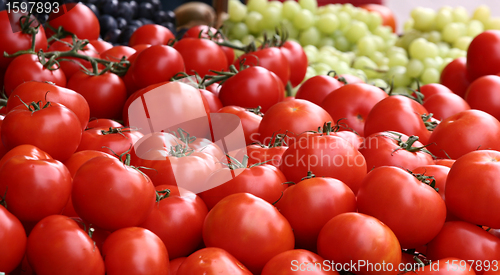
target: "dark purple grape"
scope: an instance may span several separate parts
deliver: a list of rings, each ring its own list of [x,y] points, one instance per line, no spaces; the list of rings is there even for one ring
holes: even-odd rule
[[[115,43],[117,43],[118,39],[121,34],[122,31],[118,29],[114,29],[107,32],[104,37],[104,40],[114,44]]]
[[[170,22],[163,22],[159,25],[161,25],[167,28],[175,35],[176,35],[176,28],[174,23]]]
[[[105,36],[108,32],[112,30],[117,29],[117,22],[114,17],[106,14],[99,17],[100,32],[102,36]]]
[[[128,2],[119,2],[117,13],[117,17],[121,17],[127,20],[128,21],[132,19],[133,17],[133,12]]]
[[[100,14],[99,10],[95,4],[91,3],[85,3],[85,5],[97,16],[95,17],[99,17],[100,15]]]
[[[138,18],[139,11],[139,7],[136,1],[133,0],[129,2],[129,5],[131,9],[133,14],[132,18],[134,19]]]
[[[102,11],[105,15],[106,14],[116,17],[117,13],[119,2],[118,0],[106,0],[102,7]]]
[[[144,24],[142,25],[155,24],[152,20],[145,18],[140,18],[139,20]]]
[[[159,0],[148,0],[145,2],[148,2],[152,4],[153,6],[153,10],[158,11],[156,10],[161,10],[162,8],[161,1]]]
[[[128,45],[128,42],[133,33],[137,30],[138,27],[136,26],[127,25],[122,31],[121,34],[118,39],[118,43],[122,44],[123,45]]]
[[[159,24],[163,22],[168,21],[167,18],[168,17],[166,12],[162,10],[160,10],[155,13],[153,20],[155,23]]]
[[[117,17],[119,18],[116,18],[117,26],[117,28],[121,30],[128,24],[127,20],[121,17]]]
[[[152,4],[150,3],[144,2],[139,4],[139,12],[138,17],[141,18],[153,18],[154,14],[154,9]]]
[[[137,26],[138,28],[142,26],[143,25],[142,21],[138,20],[132,20],[127,24],[130,25]]]
[[[165,21],[168,22],[170,22],[175,23],[176,17],[174,12],[170,10],[166,11],[166,13],[167,17]]]
[[[93,4],[97,6],[98,6],[99,2],[98,4],[98,0],[86,0],[86,3]]]

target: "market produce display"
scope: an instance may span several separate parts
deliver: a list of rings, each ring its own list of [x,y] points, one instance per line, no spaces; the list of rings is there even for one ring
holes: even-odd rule
[[[283,1],[251,0],[245,5],[236,0],[229,0],[227,19],[219,29],[206,25],[174,30],[175,14],[161,10],[159,1],[88,1],[84,3],[64,2],[59,8],[31,14],[13,8],[13,0],[0,5],[0,85],[3,91],[0,100],[0,275],[107,274],[155,275],[238,274],[268,275],[285,274],[500,274],[500,20],[492,17],[486,5],[469,12],[462,7],[416,8],[401,33],[396,33],[393,12],[381,5],[319,4],[315,0]]]

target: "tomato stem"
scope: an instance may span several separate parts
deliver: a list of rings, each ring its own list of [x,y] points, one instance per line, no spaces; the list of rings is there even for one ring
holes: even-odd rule
[[[165,189],[160,191],[155,191],[156,195],[156,202],[158,203],[162,200],[169,197],[171,193],[171,190],[169,189]]]

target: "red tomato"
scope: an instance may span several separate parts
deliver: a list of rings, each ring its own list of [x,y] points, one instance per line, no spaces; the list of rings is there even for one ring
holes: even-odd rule
[[[90,117],[99,118],[111,118],[119,119],[125,102],[127,98],[127,91],[124,83],[120,77],[113,73],[109,72],[96,76],[90,76],[81,71],[79,71],[70,78],[67,85],[69,89],[71,89],[83,95],[89,104],[90,110]]]
[[[23,144],[15,147],[8,151],[0,160],[0,170],[4,164],[11,158],[18,155],[25,156],[26,158],[35,159],[52,159],[52,157],[48,154],[37,147],[32,145],[27,144]]]
[[[150,215],[155,203],[155,192],[154,187],[148,177],[141,173],[137,170],[120,162],[117,158],[100,157],[96,157],[84,163],[78,170],[74,177],[73,182],[72,199],[74,207],[79,216],[86,221],[99,227],[110,231],[141,224]]]
[[[109,129],[110,127],[115,128],[123,128],[124,126],[118,122],[114,120],[110,119],[104,119],[106,118],[97,119],[97,118],[89,121],[87,125],[87,129],[89,129],[101,127],[105,127]]]
[[[351,74],[343,74],[335,76],[335,78],[342,82],[343,82],[346,84],[363,83],[365,83],[365,81],[359,77]]]
[[[454,257],[448,257],[429,263],[431,264],[413,270],[414,273],[422,274],[427,275],[476,275],[476,274],[470,265],[471,262]]]
[[[284,96],[284,86],[276,74],[260,66],[254,66],[242,70],[225,81],[220,90],[219,98],[224,106],[233,105],[249,108],[256,108],[258,105],[262,107],[261,111],[264,113],[273,105],[283,100]]]
[[[74,153],[70,158],[65,161],[64,162],[64,166],[65,165],[73,178],[75,174],[76,174],[77,170],[86,162],[91,159],[97,157],[106,157],[113,158],[113,156],[107,153],[101,151],[93,150],[82,150],[84,151],[79,151]]]
[[[27,15],[20,12],[7,12],[7,10],[2,10],[0,13],[0,41],[3,41],[0,45],[0,52],[2,53],[0,56],[0,71],[5,71],[9,64],[14,59],[3,56],[3,53],[13,54],[21,50],[27,50],[31,48],[32,44],[32,35],[24,32],[21,29],[20,21],[21,17]],[[35,53],[42,49],[45,50],[47,47],[47,39],[43,25],[41,25],[35,38]],[[29,27],[35,27],[40,23],[32,14],[29,20],[33,20]]]
[[[208,105],[210,113],[214,113],[221,109],[223,106],[219,98],[214,94],[207,90],[203,89],[199,89],[203,97],[206,101]]]
[[[4,145],[9,149],[22,144],[30,144],[38,147],[49,154],[54,158],[63,161],[70,157],[76,150],[81,139],[82,133],[81,124],[77,116],[70,110],[64,106],[58,103],[52,103],[42,106],[34,103],[28,107],[20,105],[11,110],[5,118],[2,124],[1,138]]]
[[[107,60],[108,60],[115,62],[119,62],[124,56],[126,60],[127,59],[135,53],[137,51],[135,49],[127,46],[123,46],[119,45],[120,46],[115,46],[105,51],[100,53],[100,58]]]
[[[158,236],[166,246],[170,259],[187,256],[196,250],[202,242],[202,230],[204,221],[208,211],[204,202],[195,194],[186,190],[179,191],[179,187],[171,185],[158,185],[155,190],[160,191],[169,191],[161,197],[158,203],[154,206],[153,210],[145,221],[139,226],[150,230]]]
[[[51,215],[40,221],[33,229],[28,237],[27,246],[27,257],[30,264],[36,274],[60,274],[105,275],[105,270],[104,263],[97,247],[87,233],[81,229],[75,221],[65,216],[59,215]]]
[[[456,160],[448,159],[437,159],[434,161],[436,165],[440,165],[445,166],[451,168],[455,161]]]
[[[160,45],[167,45],[171,39],[175,39],[175,37],[169,29],[163,26],[155,24],[147,24],[138,28],[132,35],[129,41],[128,45],[131,47],[141,44]]]
[[[441,84],[437,83],[429,83],[431,84],[426,84],[422,86],[420,86],[419,91],[424,97],[424,100],[436,94],[442,94],[453,93],[452,90],[445,86]],[[411,94],[415,97],[417,97],[415,93]]]
[[[256,114],[252,112],[245,108],[237,106],[226,106],[219,109],[216,113],[225,113],[237,115],[240,119],[243,130],[245,137],[246,144],[250,144],[254,142],[258,141],[258,132],[259,126],[262,120],[262,116]]]
[[[46,104],[47,101],[59,103],[65,106],[76,114],[82,126],[82,131],[86,128],[89,120],[90,112],[89,106],[85,98],[80,94],[72,90],[49,83],[45,82],[29,81],[18,86],[12,93],[7,103],[6,110],[11,111],[15,107],[23,104],[21,100],[26,103],[42,101],[42,104]]]
[[[422,118],[422,116],[429,113],[421,104],[407,97],[400,95],[395,95],[386,98],[377,103],[372,109],[366,118],[364,130],[364,135],[367,136],[377,132],[390,131],[394,131],[405,134],[409,136],[413,135],[418,136],[421,143],[425,145],[429,144],[429,138],[431,133],[426,127]]]
[[[482,111],[476,110],[466,110],[449,117],[441,122],[434,130],[430,136],[428,149],[436,156],[442,158],[448,158],[457,159],[466,153],[478,150],[485,150],[487,149],[500,150],[500,143],[498,139],[500,135],[500,122],[492,116]]]
[[[196,73],[203,77],[208,74],[215,74],[209,70],[222,71],[227,71],[227,59],[223,50],[214,42],[210,40],[202,38],[194,38],[189,37],[181,39],[173,47],[179,52],[183,59],[185,64],[185,69],[187,73],[192,74]]]
[[[270,204],[259,198],[247,193],[238,193],[229,196],[221,200],[208,214],[205,221],[203,231],[203,238],[204,242],[207,247],[219,247],[229,252],[239,260],[254,274],[259,274],[267,262],[276,255],[287,250],[293,249],[294,245],[294,238],[292,228],[286,219]],[[181,267],[186,264],[188,259]]]
[[[363,83],[356,83],[354,84],[348,84],[332,91],[325,97],[320,106],[322,106],[330,115],[333,121],[338,121],[343,118],[342,123],[359,134],[360,136],[364,136],[364,126],[369,113],[376,104],[388,96],[383,90],[375,86]]]
[[[247,145],[246,149],[248,157],[248,164],[253,165],[259,163],[264,163],[269,164],[277,168],[278,168],[281,163],[281,158],[283,154],[289,146],[276,145],[276,146],[272,145],[254,144],[252,145]]]
[[[119,156],[130,150],[135,143],[143,137],[143,134],[137,130],[128,127],[118,128],[110,128],[103,126],[99,127],[88,129],[83,132],[81,141],[76,151],[93,150],[104,152],[111,155]]]
[[[434,163],[431,155],[415,137],[409,137],[403,134],[395,132],[377,132],[365,138],[364,143],[360,146],[359,151],[365,158],[368,172],[377,167],[384,166],[394,166],[411,170],[419,166],[426,165],[430,165]]]
[[[469,45],[467,52],[467,62],[466,64],[469,80],[473,81],[482,76],[496,74],[500,72],[500,55],[497,50],[500,43],[500,30],[487,30],[476,36]]]
[[[100,28],[99,22],[92,10],[82,3],[68,3],[60,6],[59,9],[54,9],[49,17],[48,24],[57,30],[61,26],[67,31],[76,35],[80,39],[85,39],[94,40],[99,38]],[[47,32],[49,37],[53,35],[47,31]]]
[[[5,163],[0,170],[0,177],[2,180],[0,183],[0,193],[5,195],[5,200],[8,210],[23,222],[37,222],[50,215],[61,213],[69,198],[71,193],[71,175],[65,166],[57,160],[49,159],[33,159],[22,156],[14,156]],[[27,191],[36,192],[37,196],[27,196]]]
[[[429,112],[433,114],[433,118],[440,120],[446,119],[447,118],[462,111],[468,110],[471,108],[467,102],[461,97],[456,94],[452,93],[446,93],[442,94],[436,94],[431,96],[424,99],[423,105]]]
[[[401,260],[401,248],[398,240],[390,228],[377,219],[364,214],[351,212],[338,215],[327,222],[320,232],[318,239],[318,254],[330,262],[346,264],[355,263],[362,261],[373,263],[385,263],[386,269],[385,274],[398,274],[398,266]],[[356,274],[380,274],[373,269],[356,265],[351,267],[356,269]],[[388,270],[392,264],[392,273]]]
[[[69,79],[77,72],[83,70],[82,66],[90,70],[92,67],[91,63],[80,58],[72,57],[65,57],[57,59],[59,63],[60,68],[64,73],[67,79]],[[59,52],[69,51],[72,49],[73,41],[72,37],[67,37],[54,42],[51,45],[47,51],[50,52],[61,51]],[[99,58],[97,51],[91,44],[87,44],[83,49],[78,51],[78,54]]]
[[[393,33],[396,33],[396,22],[394,14],[392,10],[386,6],[378,4],[371,3],[369,4],[364,4],[359,6],[359,7],[378,14],[382,17],[382,25],[390,27],[392,29]]]
[[[452,221],[445,223],[438,235],[427,245],[427,259],[434,261],[449,257],[455,257],[459,259],[465,259],[472,267],[478,275],[482,275],[487,265],[491,268],[498,267],[498,259],[500,259],[500,240],[479,227],[473,224],[461,221]]]
[[[298,99],[304,99],[321,106],[323,101],[330,93],[343,86],[344,84],[333,77],[326,75],[318,75],[310,78],[303,82],[297,91],[295,98]]]
[[[301,249],[295,249],[280,253],[271,259],[265,266],[261,274],[262,275],[273,275],[277,274],[284,275],[328,275],[339,274],[336,270],[332,270],[331,267],[323,265],[325,260],[320,256],[310,251]]]
[[[426,184],[421,182],[411,174],[400,168],[388,166],[383,166],[374,169],[364,178],[357,194],[357,203],[359,212],[375,217],[388,226],[395,234],[403,248],[416,248],[429,242],[439,233],[446,219],[446,206],[442,198],[433,188]],[[411,215],[412,219],[405,219]]]
[[[307,71],[308,63],[307,56],[304,51],[301,45],[294,41],[288,40],[279,48],[288,61],[290,68],[290,75],[289,80],[293,87],[297,86],[303,81]]]
[[[22,261],[25,253],[27,240],[26,233],[19,219],[1,205],[0,206],[0,233],[0,241],[2,244],[2,248],[0,251],[0,269],[3,272],[9,273],[15,269]]]
[[[487,75],[478,78],[472,82],[469,86],[465,95],[465,99],[470,106],[470,108],[480,110],[488,113],[496,118],[497,120],[500,119],[500,98],[499,100],[500,92],[500,76],[496,75]]]
[[[137,57],[131,65],[129,69],[132,75],[133,81],[138,88],[143,88],[153,84],[155,84],[166,81],[170,81],[173,76],[180,72],[185,72],[185,65],[181,54],[175,49],[169,46],[161,45],[154,45],[143,50]]]
[[[447,87],[451,90],[456,94],[463,98],[465,95],[467,88],[470,84],[470,81],[468,76],[467,67],[466,63],[467,61],[466,57],[460,57],[447,64],[441,72],[440,83]]]
[[[317,105],[308,101],[299,99],[284,101],[272,106],[263,118],[259,126],[260,140],[262,143],[267,144],[272,141],[272,138],[279,134],[285,134],[291,137],[296,137],[303,132],[316,130],[320,126],[327,122],[331,122],[332,118],[324,109]]]
[[[176,275],[180,266],[184,261],[187,257],[181,257],[179,258],[175,258],[177,259],[170,260],[170,275]]]
[[[232,255],[223,249],[215,247],[206,247],[195,252],[185,259],[179,267],[176,274],[179,275],[206,274],[251,275],[253,274],[239,261]]]
[[[115,231],[108,236],[104,243],[102,252],[107,274],[139,275],[146,274],[169,275],[169,261],[167,249],[160,238],[149,230],[138,227],[127,227]]]
[[[288,60],[279,48],[275,47],[269,47],[252,52],[243,54],[234,61],[234,65],[238,68],[241,64],[249,66],[259,66],[267,69],[272,72],[276,74],[282,82],[285,87],[288,82],[290,77],[290,73],[291,69]]]
[[[320,177],[314,177],[305,179],[287,188],[283,193],[281,199],[277,202],[276,206],[280,212],[290,223],[294,232],[296,243],[296,247],[307,249],[311,251],[316,251],[317,239],[322,227],[332,218],[342,213],[353,212],[357,210],[355,195],[349,187],[337,179]]]
[[[113,46],[112,44],[106,41],[102,40],[89,40],[89,43],[94,47],[98,54],[100,54],[107,50],[112,48]]]
[[[8,97],[16,87],[25,82],[33,80],[42,82],[47,81],[51,82],[61,87],[66,87],[66,83],[67,79],[62,69],[57,69],[57,65],[53,65],[50,70],[40,63],[37,55],[31,54],[23,54],[13,59],[8,66],[4,76],[4,85],[5,93]]]

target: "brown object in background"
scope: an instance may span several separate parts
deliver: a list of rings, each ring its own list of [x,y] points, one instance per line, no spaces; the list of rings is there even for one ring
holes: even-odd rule
[[[202,2],[189,2],[177,7],[174,11],[176,18],[177,28],[189,28],[198,25],[204,25],[215,26],[217,23],[216,19],[217,19],[216,13],[213,7],[209,5]],[[224,1],[227,2],[227,0]]]
[[[214,27],[217,28],[221,27],[224,21],[227,19],[228,15],[228,0],[213,0],[213,6],[216,12],[216,23]]]

